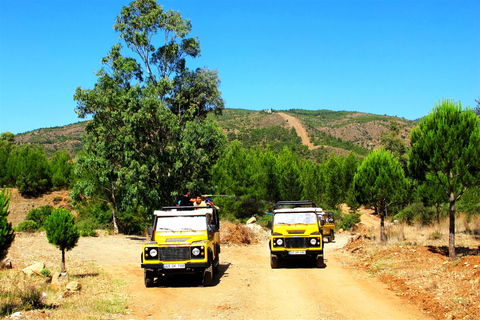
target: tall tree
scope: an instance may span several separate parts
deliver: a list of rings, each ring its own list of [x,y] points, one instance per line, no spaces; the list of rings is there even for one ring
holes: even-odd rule
[[[114,27],[120,33],[120,37],[131,50],[138,55],[140,61],[122,55],[121,44],[114,45],[109,53],[102,61],[104,66],[97,74],[98,80],[93,89],[77,88],[74,98],[77,102],[76,111],[80,117],[93,116],[86,128],[85,156],[78,162],[77,171],[95,171],[97,178],[92,181],[97,184],[96,188],[84,180],[78,182],[79,196],[84,191],[96,189],[112,207],[114,224],[117,211],[141,207],[148,212],[161,205],[174,203],[174,199],[184,187],[210,188],[208,181],[209,171],[222,153],[226,139],[216,122],[206,115],[210,112],[221,112],[225,105],[218,88],[220,81],[217,72],[206,69],[189,70],[186,66],[186,58],[196,58],[200,52],[198,39],[186,37],[191,30],[190,21],[182,18],[179,12],[166,11],[154,0],[138,0],[125,7],[117,17]],[[108,188],[108,194],[104,193],[104,188]]]
[[[388,211],[388,207],[392,204],[400,201],[405,197],[408,186],[408,182],[405,177],[404,172],[397,158],[393,156],[391,152],[387,150],[379,149],[369,154],[359,167],[354,179],[354,184],[355,190],[359,203],[367,205],[373,205],[380,216],[381,220],[380,229],[381,233],[380,235],[381,241],[386,241],[386,237],[384,225],[384,221]]]
[[[325,170],[325,201],[328,206],[333,209],[342,202],[344,198],[344,194],[342,190],[343,185],[342,168],[342,158],[338,157],[333,153],[331,153],[328,160],[324,166]]]
[[[480,120],[470,108],[463,110],[460,102],[456,103],[452,100],[443,100],[438,102],[431,113],[425,117],[421,121],[411,132],[410,170],[414,176],[421,181],[428,180],[440,185],[449,198],[449,215],[450,219],[449,234],[449,258],[454,260],[456,256],[455,245],[455,204],[469,187],[479,183],[480,161]]]

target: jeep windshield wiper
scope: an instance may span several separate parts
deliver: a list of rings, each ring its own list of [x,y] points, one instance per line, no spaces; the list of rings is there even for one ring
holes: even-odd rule
[[[185,230],[189,230],[193,231],[195,229],[190,228],[186,227],[188,228],[182,228],[179,230],[184,231]]]

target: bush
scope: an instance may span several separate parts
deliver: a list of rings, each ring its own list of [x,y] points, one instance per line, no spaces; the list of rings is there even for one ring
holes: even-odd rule
[[[345,215],[344,215],[342,219],[339,227],[345,230],[349,230],[355,225],[361,222],[359,213],[350,213]]]
[[[39,229],[39,228],[38,224],[34,221],[30,220],[27,220],[20,222],[15,229],[18,232],[34,232]]]
[[[46,206],[42,206],[37,209],[33,209],[29,211],[26,218],[33,221],[38,225],[37,229],[41,227],[43,227],[44,224],[46,219],[51,215],[53,209],[54,208],[48,205],[44,205]]]
[[[393,219],[411,224],[414,222],[419,222],[423,225],[427,225],[431,224],[434,220],[436,216],[436,210],[431,207],[426,207],[421,203],[412,203],[393,217],[395,218]]]
[[[97,234],[96,230],[98,226],[92,219],[88,218],[89,219],[82,220],[77,222],[77,226],[80,236],[85,237],[93,237],[97,236]]]
[[[14,231],[11,222],[7,221],[9,203],[10,203],[11,194],[6,192],[6,189],[2,189],[0,196],[0,261],[5,258],[12,243],[15,237]]]

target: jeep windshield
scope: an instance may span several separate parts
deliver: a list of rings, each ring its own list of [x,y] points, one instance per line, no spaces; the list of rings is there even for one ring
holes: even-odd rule
[[[206,216],[171,216],[167,217],[157,217],[156,231],[171,231],[175,232],[180,231],[203,231],[207,230],[207,223]]]
[[[313,212],[293,212],[291,213],[276,213],[274,216],[273,223],[274,225],[285,224],[316,224],[316,214]]]

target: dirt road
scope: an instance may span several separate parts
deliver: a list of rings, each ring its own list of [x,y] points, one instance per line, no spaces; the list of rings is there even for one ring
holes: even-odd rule
[[[143,271],[140,267],[140,253],[144,238],[119,236],[117,237],[81,238],[79,245],[68,254],[72,257],[94,261],[116,277],[124,280],[126,284],[125,293],[130,296],[130,312],[123,319],[292,319],[428,319],[428,317],[415,307],[402,300],[384,286],[380,281],[365,274],[342,267],[342,262],[346,254],[334,249],[341,247],[347,240],[347,236],[337,236],[336,242],[326,244],[326,269],[316,269],[310,261],[287,263],[284,268],[270,269],[269,250],[266,242],[254,245],[222,247],[220,273],[215,275],[212,287],[200,287],[198,281],[190,276],[178,277],[169,279],[164,287],[145,288],[143,281]],[[123,250],[105,250],[114,246]]]
[[[311,142],[305,129],[301,123],[296,117],[295,117],[281,112],[277,113],[284,118],[288,123],[289,126],[293,126],[294,127],[296,131],[298,136],[302,139],[302,144],[307,146],[311,150],[315,148],[313,143]]]

